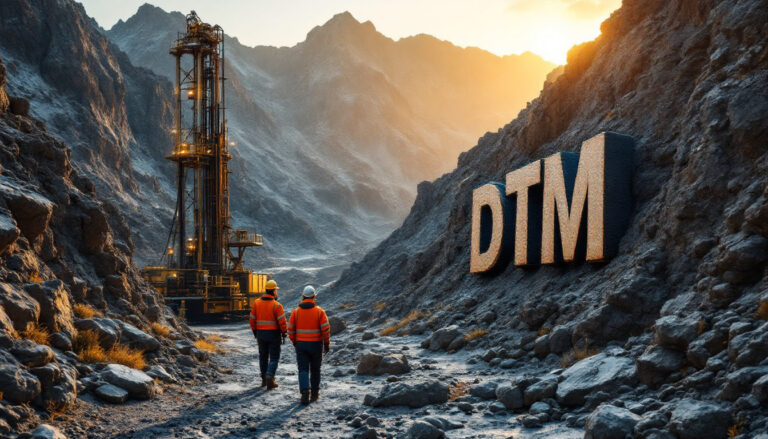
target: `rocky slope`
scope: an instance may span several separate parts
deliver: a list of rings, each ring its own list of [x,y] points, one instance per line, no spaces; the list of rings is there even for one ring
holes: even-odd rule
[[[195,381],[214,375],[216,369],[204,364],[196,371],[198,361],[207,359],[207,354],[194,348],[191,341],[199,337],[172,315],[160,296],[150,289],[131,260],[131,249],[119,238],[122,231],[131,232],[123,217],[114,215],[115,209],[96,195],[94,182],[73,168],[69,149],[45,130],[43,123],[29,116],[29,101],[5,94],[5,66],[0,61],[0,393],[0,435],[6,437],[38,422],[40,417],[67,411],[81,394],[93,392],[112,402],[133,398],[149,398],[158,391],[153,379],[163,382]],[[147,374],[121,365],[105,363],[120,360],[111,355],[97,361],[89,353],[118,351],[133,353],[136,367],[146,361]],[[150,328],[151,323],[168,331],[162,337]],[[178,361],[181,350],[189,354],[188,363]],[[90,344],[85,338],[88,333],[94,336]]]
[[[304,41],[293,47],[246,47],[233,38],[225,39],[229,82],[228,107],[231,132],[241,162],[236,164],[234,194],[241,223],[262,230],[274,252],[304,256],[328,250],[344,253],[381,238],[399,225],[414,197],[416,182],[437,177],[455,166],[457,154],[476,139],[476,135],[507,120],[536,95],[552,65],[531,54],[500,58],[479,49],[463,49],[425,35],[394,41],[377,32],[372,22],[360,23],[346,12],[311,30]],[[178,12],[169,13],[146,4],[129,20],[119,22],[108,32],[109,38],[129,56],[133,63],[170,79],[175,74],[167,46],[184,27],[184,16]]]
[[[765,415],[768,331],[768,144],[768,3],[760,0],[720,1],[628,1],[603,24],[598,39],[572,48],[563,74],[509,124],[481,138],[477,146],[460,156],[457,169],[433,182],[419,184],[417,199],[402,226],[341,277],[328,295],[351,316],[381,327],[414,311],[393,333],[426,334],[429,349],[488,349],[476,358],[494,365],[539,364],[542,375],[514,380],[510,392],[526,396],[524,403],[506,406],[513,412],[527,411],[531,403],[544,400],[550,408],[538,421],[565,407],[569,424],[587,426],[587,437],[723,437],[731,425],[737,437],[754,437],[768,428]],[[603,265],[581,264],[522,269],[511,266],[495,277],[469,275],[469,245],[472,189],[489,181],[503,181],[506,172],[563,149],[577,152],[582,141],[608,130],[631,135],[637,140],[633,216],[616,258]],[[531,425],[539,412],[520,417]],[[559,369],[587,356],[565,371]]]

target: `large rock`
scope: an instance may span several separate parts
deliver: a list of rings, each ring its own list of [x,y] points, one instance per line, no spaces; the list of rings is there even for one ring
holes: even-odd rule
[[[585,432],[584,439],[624,439],[632,436],[635,426],[641,417],[624,408],[617,407],[612,405],[600,405],[587,419],[585,427]]]
[[[50,347],[38,344],[29,340],[19,340],[10,350],[10,351],[18,361],[28,367],[37,367],[46,365],[54,359],[54,353]]]
[[[37,323],[40,313],[40,304],[24,291],[11,284],[0,282],[0,303],[8,316],[12,320],[14,327],[17,331],[24,331],[32,327]]]
[[[555,397],[557,386],[558,388],[558,379],[554,376],[547,377],[525,388],[524,393],[524,401],[526,406],[530,406],[536,402]]]
[[[45,231],[50,221],[53,209],[53,203],[49,200],[41,195],[5,185],[0,186],[0,192],[4,192],[8,206],[22,233],[28,240],[33,241]]]
[[[460,337],[462,337],[463,333],[457,325],[450,325],[434,332],[425,342],[427,348],[432,351],[446,350],[452,342]]]
[[[735,337],[730,342],[728,348],[729,357],[734,364],[739,367],[759,365],[768,355],[768,321],[753,331],[746,332]]]
[[[129,395],[127,391],[119,387],[115,386],[111,384],[104,384],[94,389],[94,394],[101,399],[107,402],[115,404],[120,404],[124,403],[127,399]]]
[[[601,391],[610,393],[621,385],[633,385],[637,379],[636,368],[633,360],[627,357],[611,356],[605,353],[601,353],[582,360],[565,370],[562,374],[563,379],[557,387],[556,396],[559,403],[566,405],[584,405],[585,397],[596,392]]]
[[[471,386],[469,391],[470,395],[476,397],[487,400],[494,399],[496,398],[496,390],[500,384],[492,381],[488,381],[483,383]]]
[[[755,381],[752,387],[751,393],[757,400],[763,404],[768,403],[768,374],[766,374],[761,377]]]
[[[328,320],[330,327],[330,332],[332,336],[337,334],[343,331],[348,327],[345,320],[339,317],[335,316],[330,316]]]
[[[431,423],[420,420],[413,421],[404,435],[405,439],[441,439],[445,437],[445,433]]]
[[[716,267],[719,273],[723,274],[724,279],[732,283],[747,283],[760,278],[760,272],[755,269],[768,260],[768,239],[759,235],[746,235],[739,233],[725,238],[721,246],[722,247],[720,258],[716,263]]]
[[[24,290],[40,304],[40,313],[39,320],[52,332],[66,331],[74,334],[73,313],[68,293],[64,287],[63,281],[57,280],[51,280],[42,284],[30,283],[24,285]]]
[[[128,392],[131,397],[139,399],[147,399],[153,397],[156,391],[153,378],[141,371],[117,364],[109,364],[101,371],[101,377],[104,381],[124,389]]]
[[[406,373],[411,370],[406,357],[404,354],[396,354],[382,355],[370,352],[368,352],[362,355],[357,366],[357,374],[362,375],[384,375],[382,374],[393,375]]]
[[[132,348],[147,352],[153,352],[160,348],[160,342],[154,337],[142,331],[131,324],[119,320],[114,322],[116,322],[120,328],[120,341],[122,344],[126,344]]]
[[[719,395],[720,398],[727,401],[734,401],[749,392],[755,382],[760,378],[768,373],[768,366],[755,366],[751,367],[745,367],[734,371],[725,376],[725,384]]]
[[[42,424],[30,433],[27,439],[66,439],[68,438],[57,429],[57,428],[47,424]]]
[[[681,370],[684,364],[685,357],[683,353],[656,345],[648,347],[642,355],[637,360],[637,373],[641,382],[650,386],[656,386],[664,382],[670,374]]]
[[[699,401],[691,399],[685,399],[675,404],[668,426],[670,430],[678,435],[680,439],[721,439],[727,437],[730,420],[730,413],[728,409],[712,403]]]
[[[3,392],[3,399],[15,404],[22,404],[30,401],[40,394],[41,390],[41,385],[39,380],[25,369],[16,364],[7,363],[0,365],[0,388]]]
[[[21,233],[16,224],[15,220],[10,215],[10,213],[4,210],[0,210],[0,255],[2,255],[10,246],[16,242]]]
[[[437,380],[432,380],[412,385],[404,383],[390,383],[385,385],[381,390],[378,396],[367,402],[373,407],[400,406],[408,406],[412,408],[417,408],[432,404],[438,404],[447,402],[449,393],[449,387],[445,384]]]
[[[53,386],[61,377],[61,370],[55,362],[51,362],[43,366],[31,368],[29,371],[38,378],[41,384],[43,390],[47,389]]]
[[[699,319],[693,318],[683,318],[675,316],[665,316],[658,319],[655,324],[655,335],[657,344],[665,347],[682,351],[686,350],[690,342],[698,337]]]
[[[75,321],[75,327],[80,331],[89,330],[94,332],[98,336],[100,344],[107,349],[115,345],[120,339],[120,327],[116,321],[108,318],[93,318],[91,319],[80,319]]]
[[[570,326],[555,326],[549,334],[549,350],[556,354],[561,354],[570,350],[572,346],[572,332]]]
[[[524,400],[522,391],[519,386],[515,385],[504,384],[497,387],[496,392],[497,400],[502,403],[507,410],[516,410],[522,408],[524,405]]]

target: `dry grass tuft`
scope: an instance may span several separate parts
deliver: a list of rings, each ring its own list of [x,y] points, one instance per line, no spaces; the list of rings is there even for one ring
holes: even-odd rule
[[[561,367],[565,368],[569,367],[577,362],[589,357],[596,355],[601,352],[596,348],[590,348],[588,344],[582,348],[574,348],[569,352],[563,355],[561,359]]]
[[[30,340],[38,344],[43,345],[48,345],[49,341],[50,334],[46,328],[42,327],[37,324],[30,329],[28,329],[22,332],[21,336],[25,339]]]
[[[393,325],[382,330],[380,333],[383,336],[388,336],[393,334],[401,329],[407,325],[414,320],[419,319],[426,317],[429,313],[425,311],[421,311],[413,310],[405,317],[398,322]]]
[[[40,271],[35,271],[31,273],[29,278],[29,282],[34,283],[40,283],[43,281],[42,277],[39,272]]]
[[[348,304],[344,303],[346,304],[341,304],[340,307],[341,309],[345,309],[345,310],[349,309],[353,309],[357,306],[353,304]]]
[[[454,400],[466,395],[469,393],[470,386],[467,382],[460,381],[454,385],[450,386],[449,393],[449,400]]]
[[[476,328],[471,331],[465,335],[464,339],[465,341],[469,341],[483,337],[489,333],[489,331],[488,330]]]
[[[218,343],[224,342],[225,340],[221,335],[217,334],[209,334],[205,337],[209,342]]]
[[[153,322],[149,324],[151,329],[156,335],[163,337],[167,337],[170,334],[171,330],[165,326],[157,322]]]
[[[743,417],[739,417],[735,424],[731,425],[728,430],[728,438],[734,438],[740,435],[741,435],[745,421]]]
[[[374,310],[376,311],[380,311],[386,308],[386,303],[382,302],[377,302],[374,306]]]
[[[73,346],[73,350],[77,353],[80,360],[86,363],[116,363],[140,370],[144,368],[146,364],[142,351],[118,344],[107,350],[102,347],[99,342],[98,336],[94,331],[88,330],[79,331],[72,340]]]
[[[763,301],[765,302],[761,302],[756,313],[756,317],[762,320],[768,320],[768,301]]]
[[[225,351],[213,342],[202,338],[194,342],[194,346],[198,349],[212,353],[222,353]]]
[[[537,334],[539,336],[548,335],[546,334],[550,333],[552,328],[548,327],[542,327],[538,329]]]
[[[697,334],[700,335],[704,333],[706,331],[707,327],[707,323],[705,319],[700,319],[697,323]]]
[[[95,316],[101,316],[101,313],[91,306],[86,304],[74,304],[73,309],[75,314],[78,318],[85,319],[93,318]]]

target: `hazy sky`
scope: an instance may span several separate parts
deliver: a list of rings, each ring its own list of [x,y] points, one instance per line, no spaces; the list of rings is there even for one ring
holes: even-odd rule
[[[517,54],[527,51],[536,53],[553,62],[564,63],[567,51],[572,45],[595,38],[599,33],[599,24],[620,6],[622,0],[318,0],[151,0],[149,2],[169,11],[177,10],[185,13],[192,9],[196,10],[204,21],[221,25],[228,34],[237,37],[243,43],[251,46],[258,45],[291,46],[303,40],[310,29],[325,22],[336,13],[348,10],[360,21],[371,20],[380,32],[394,39],[422,33],[427,33],[462,46],[476,46],[500,55]],[[147,0],[79,0],[102,27],[109,29],[117,20],[129,18]]]

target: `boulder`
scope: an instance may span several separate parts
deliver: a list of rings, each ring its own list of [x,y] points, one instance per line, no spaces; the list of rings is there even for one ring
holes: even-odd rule
[[[357,366],[357,374],[362,375],[394,375],[406,373],[411,369],[404,354],[396,354],[382,355],[370,352],[367,352],[361,356]]]
[[[53,386],[61,377],[61,370],[55,362],[51,362],[43,366],[31,368],[29,371],[38,378],[40,382],[43,390],[47,389]]]
[[[549,346],[549,336],[546,334],[536,338],[534,342],[534,352],[537,357],[542,358],[546,356],[546,355],[550,353]]]
[[[749,392],[752,388],[754,383],[760,378],[768,373],[768,366],[755,366],[751,367],[745,367],[734,371],[726,375],[725,380],[725,384],[719,395],[720,398],[726,401],[734,401]]]
[[[20,231],[16,224],[15,220],[10,215],[10,213],[4,210],[0,210],[0,255],[4,253],[10,246],[14,244],[20,235]]]
[[[27,403],[41,393],[41,385],[39,380],[25,369],[16,364],[8,363],[0,364],[0,388],[3,392],[3,399],[12,403],[19,404]]]
[[[147,352],[153,352],[160,348],[160,343],[156,338],[144,332],[130,324],[122,321],[117,320],[115,321],[120,329],[120,341],[122,344],[126,344],[132,348]]]
[[[400,382],[386,384],[381,390],[378,396],[367,402],[373,407],[400,406],[408,406],[412,408],[417,408],[432,404],[438,404],[448,402],[449,387],[445,384],[437,380],[432,380],[412,385]]]
[[[754,331],[746,332],[732,339],[728,347],[729,357],[734,364],[739,367],[759,365],[768,355],[768,321]]]
[[[747,283],[760,278],[760,271],[755,269],[768,260],[768,239],[759,235],[746,235],[742,233],[738,233],[725,238],[721,247],[720,257],[716,262],[716,268],[719,273],[723,274],[723,278],[731,283]]]
[[[146,374],[154,378],[162,381],[167,382],[173,383],[177,381],[173,376],[169,374],[163,366],[159,365],[155,365],[146,371]]]
[[[457,325],[450,325],[434,332],[425,342],[428,349],[432,351],[446,350],[453,341],[459,337],[463,336],[463,335],[460,329]]]
[[[507,410],[514,410],[522,408],[524,405],[524,400],[522,391],[519,386],[515,385],[504,384],[497,387],[496,392],[497,400],[502,403]]]
[[[565,405],[583,405],[587,395],[600,391],[610,392],[623,385],[633,385],[637,380],[636,368],[632,359],[625,357],[607,355],[606,353],[601,353],[582,360],[565,370],[561,375],[563,379],[559,384],[556,391],[557,401]]]
[[[719,439],[727,437],[730,420],[730,413],[728,409],[712,403],[699,401],[691,399],[685,399],[675,404],[668,427],[672,432],[677,434],[680,439]]]
[[[656,386],[664,382],[669,375],[674,372],[680,371],[683,367],[685,358],[683,353],[656,345],[648,347],[642,355],[637,360],[637,373],[641,382],[650,386]]]
[[[524,393],[524,401],[526,406],[529,406],[537,402],[548,398],[552,398],[555,396],[558,385],[558,379],[554,376],[547,377],[525,388]]]
[[[41,345],[29,340],[19,340],[10,350],[10,351],[18,361],[28,367],[37,367],[45,365],[52,361],[54,358],[53,350],[47,346]]]
[[[101,399],[107,402],[115,404],[120,404],[124,403],[127,399],[129,395],[127,391],[119,387],[115,386],[111,384],[104,384],[94,389],[94,394]]]
[[[139,399],[147,399],[153,397],[156,391],[153,378],[141,371],[117,364],[109,364],[101,371],[101,378],[106,382],[125,389],[131,397]]]
[[[0,282],[0,304],[2,304],[4,310],[13,323],[14,327],[17,331],[24,331],[32,327],[37,323],[40,313],[40,304],[24,291],[11,284]]]
[[[634,429],[641,417],[624,408],[604,404],[599,406],[586,420],[584,439],[624,439],[628,436],[631,437]]]
[[[657,344],[667,348],[683,351],[687,349],[689,343],[698,337],[699,319],[693,318],[682,318],[672,315],[659,318],[655,324],[655,336]]]
[[[498,383],[489,381],[483,383],[471,386],[469,391],[470,395],[476,397],[487,400],[494,399],[496,398],[496,390],[498,386]]]
[[[335,316],[330,316],[328,320],[330,327],[330,332],[332,336],[337,334],[343,331],[348,327],[345,320],[339,317]]]
[[[40,312],[39,321],[43,324],[52,332],[66,331],[69,333],[74,333],[73,317],[73,312],[68,293],[64,287],[63,281],[58,280],[51,280],[41,284],[33,283],[24,284],[24,290],[40,304]]]
[[[70,337],[65,333],[57,332],[50,335],[49,341],[50,345],[55,348],[63,352],[70,351],[72,350],[72,342]]]
[[[16,330],[13,322],[10,318],[5,312],[2,306],[0,306],[0,331],[3,331],[9,335],[15,338],[17,337]]]
[[[739,290],[732,285],[724,282],[725,283],[719,283],[711,287],[708,292],[708,301],[718,308],[725,308],[738,297],[738,292]]]
[[[555,326],[549,334],[549,349],[552,353],[561,354],[570,350],[572,346],[572,332],[570,326]]]
[[[94,318],[90,319],[79,319],[74,322],[75,327],[80,331],[89,330],[94,332],[98,336],[100,344],[106,349],[108,349],[115,345],[120,339],[120,326],[114,320],[107,318]]]
[[[441,439],[445,437],[445,433],[431,423],[420,420],[416,420],[411,423],[405,434],[405,439]]]
[[[754,396],[756,400],[763,404],[768,403],[768,374],[765,374],[754,382],[751,392],[752,396]]]
[[[27,439],[66,439],[68,438],[57,429],[57,428],[47,424],[42,424],[34,430],[28,434]]]
[[[49,224],[53,210],[53,203],[49,200],[41,195],[35,193],[3,186],[8,206],[22,233],[29,241],[33,241],[43,233]]]

